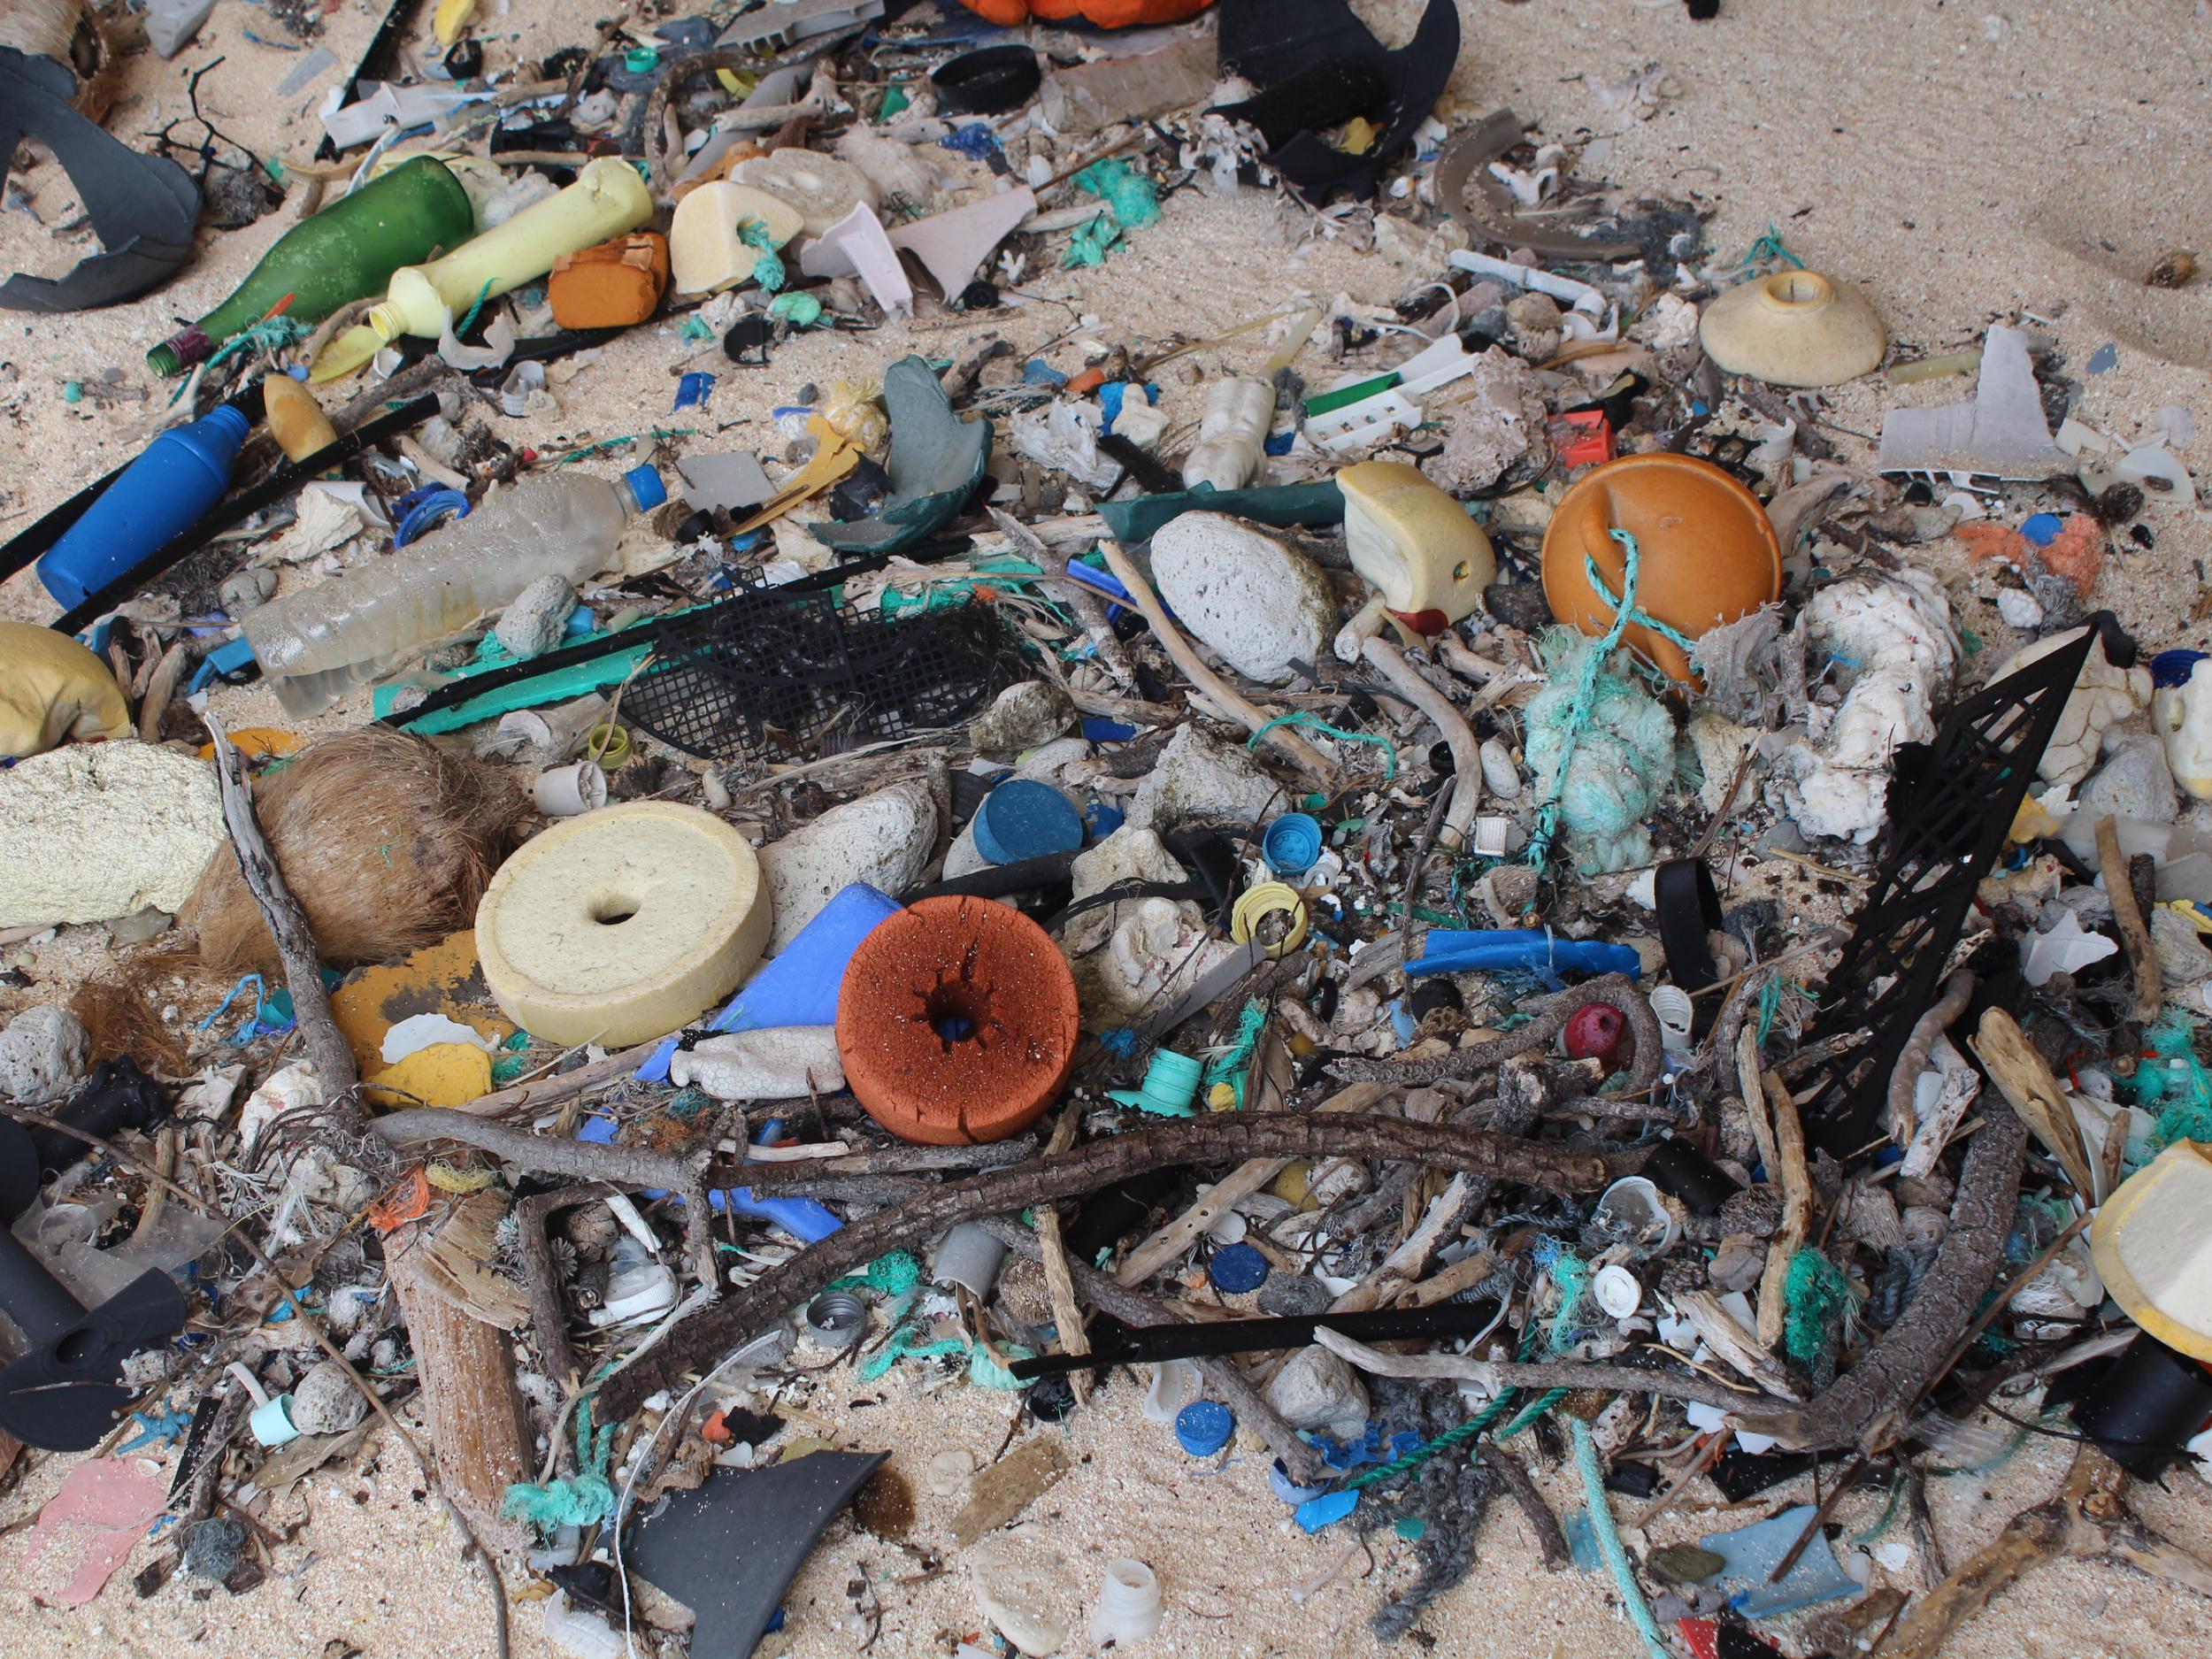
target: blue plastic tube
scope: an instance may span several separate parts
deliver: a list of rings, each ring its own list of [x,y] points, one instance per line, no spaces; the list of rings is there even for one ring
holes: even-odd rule
[[[1540,929],[1464,931],[1432,929],[1425,937],[1424,956],[1404,964],[1407,976],[1519,969],[1555,972],[1623,973],[1633,979],[1640,975],[1641,959],[1633,949],[1596,941],[1567,940]]]

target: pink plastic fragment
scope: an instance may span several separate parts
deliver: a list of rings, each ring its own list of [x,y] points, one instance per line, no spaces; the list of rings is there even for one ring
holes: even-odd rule
[[[165,1487],[154,1465],[142,1459],[105,1458],[88,1461],[72,1471],[54,1496],[42,1509],[19,1563],[20,1577],[51,1602],[72,1609],[93,1601],[165,1508]],[[58,1591],[45,1589],[64,1568],[73,1569]],[[58,1565],[50,1565],[42,1580],[32,1575],[58,1551]]]

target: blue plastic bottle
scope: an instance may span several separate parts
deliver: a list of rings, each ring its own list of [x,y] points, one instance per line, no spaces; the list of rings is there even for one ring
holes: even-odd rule
[[[245,415],[225,404],[191,425],[164,433],[122,472],[38,563],[38,575],[48,591],[65,609],[73,609],[117,578],[136,567],[213,507],[226,492],[240,449],[251,428]]]

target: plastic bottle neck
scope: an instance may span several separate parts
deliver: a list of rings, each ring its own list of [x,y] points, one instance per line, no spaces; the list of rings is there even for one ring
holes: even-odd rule
[[[365,314],[363,323],[388,345],[406,332],[406,318],[402,307],[387,299],[371,306]]]

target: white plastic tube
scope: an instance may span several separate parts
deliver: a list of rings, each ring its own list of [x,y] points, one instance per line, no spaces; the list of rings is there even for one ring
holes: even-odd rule
[[[1110,1641],[1118,1645],[1139,1640],[1156,1633],[1162,1621],[1161,1591],[1156,1576],[1146,1563],[1133,1558],[1110,1558],[1105,1564],[1102,1594],[1091,1615],[1089,1635],[1094,1647]]]

